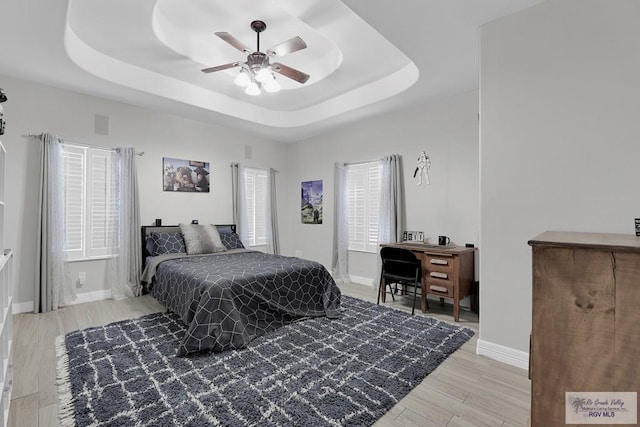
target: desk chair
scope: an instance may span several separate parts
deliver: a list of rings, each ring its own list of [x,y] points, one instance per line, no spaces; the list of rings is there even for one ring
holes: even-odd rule
[[[403,287],[408,285],[414,287],[414,297],[412,311],[412,316],[414,313],[418,287],[420,287],[422,296],[422,289],[421,282],[422,270],[421,261],[416,257],[414,253],[407,249],[390,247],[384,247],[380,250],[380,254],[382,261],[382,268],[379,286],[377,305],[380,301],[380,296],[382,292],[387,292],[386,288],[388,284],[393,300],[395,301],[391,284],[402,284]]]

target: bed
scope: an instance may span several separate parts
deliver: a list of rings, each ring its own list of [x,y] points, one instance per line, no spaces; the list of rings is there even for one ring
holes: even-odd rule
[[[287,324],[304,318],[325,316],[336,319],[340,314],[340,291],[328,271],[319,263],[298,258],[267,254],[245,249],[236,234],[234,225],[208,226],[146,226],[142,227],[142,253],[145,266],[142,276],[153,296],[170,311],[178,315],[188,328],[177,351],[179,357],[207,350],[218,352],[243,348],[253,339]],[[215,246],[211,253],[197,253],[192,243],[192,234],[192,227],[210,234],[214,228],[224,247]]]

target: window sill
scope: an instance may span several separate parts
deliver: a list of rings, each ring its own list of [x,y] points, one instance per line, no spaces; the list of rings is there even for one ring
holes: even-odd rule
[[[348,249],[348,252],[366,253],[371,254],[376,254],[379,252],[375,251],[363,250],[357,249],[359,250],[352,249]]]
[[[98,261],[110,259],[116,257],[116,255],[106,255],[102,256],[88,257],[74,259],[70,259],[65,261],[67,263],[85,262],[92,261]]]

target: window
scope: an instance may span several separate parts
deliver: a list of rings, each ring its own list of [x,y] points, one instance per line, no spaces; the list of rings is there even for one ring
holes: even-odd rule
[[[74,260],[109,256],[112,252],[114,232],[117,222],[116,206],[112,189],[111,171],[112,151],[110,150],[64,144],[64,155],[65,229],[65,251],[69,260]]]
[[[355,251],[376,252],[378,248],[378,225],[380,194],[381,162],[377,161],[346,166],[346,184],[348,235],[348,249]]]
[[[244,170],[247,222],[247,237],[249,246],[260,246],[267,245],[267,212],[269,200],[268,199],[268,190],[269,170],[246,168]]]

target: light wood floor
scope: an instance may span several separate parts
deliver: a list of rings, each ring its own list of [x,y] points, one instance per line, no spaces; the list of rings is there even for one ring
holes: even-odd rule
[[[478,326],[478,316],[462,309],[459,324],[472,328],[477,335],[450,357],[374,425],[378,427],[425,426],[473,427],[480,426],[527,426],[530,397],[530,384],[526,371],[475,355]],[[56,336],[75,330],[139,316],[165,310],[152,296],[147,296],[116,301],[110,300],[76,305],[46,314],[19,314],[14,316],[15,348],[14,386],[9,417],[9,426],[57,426],[57,396],[54,340]],[[374,288],[360,285],[342,285],[341,289],[344,294],[375,302],[376,292]],[[442,306],[434,301],[428,314],[453,323],[451,304]],[[410,298],[397,297],[395,301],[386,304],[410,312]]]

